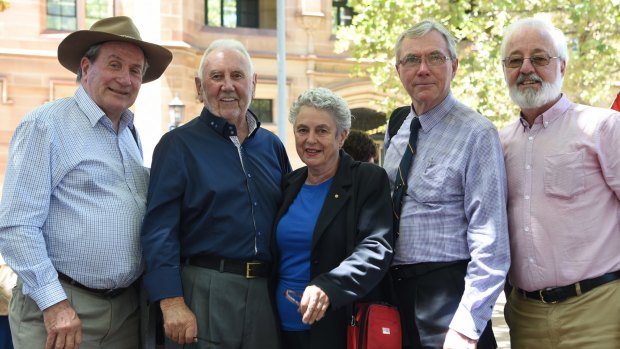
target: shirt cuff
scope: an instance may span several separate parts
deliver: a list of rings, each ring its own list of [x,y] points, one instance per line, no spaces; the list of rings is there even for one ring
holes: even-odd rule
[[[165,298],[182,297],[183,293],[180,271],[179,267],[173,267],[171,268],[162,268],[147,272],[144,276],[144,284],[150,300],[151,302],[155,302]]]
[[[41,311],[45,310],[55,304],[67,299],[66,294],[62,286],[58,280],[56,280],[51,283],[35,290],[29,290],[24,284],[23,289],[23,293],[32,299],[37,305]]]
[[[477,341],[479,339],[487,325],[489,319],[481,319],[476,317],[467,309],[460,303],[459,306],[450,324],[449,328],[456,331],[465,336],[469,338]]]

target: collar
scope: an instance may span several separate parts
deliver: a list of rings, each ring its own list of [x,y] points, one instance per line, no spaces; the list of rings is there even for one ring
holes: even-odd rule
[[[78,106],[88,119],[93,128],[98,122],[102,122],[112,128],[112,123],[105,113],[86,92],[81,84],[76,91],[74,97]],[[134,114],[128,109],[121,114],[121,120],[120,120],[118,133],[120,134],[128,125],[132,129],[134,125]]]
[[[206,107],[203,107],[200,117],[206,123],[219,134],[225,137],[233,137],[237,136],[236,126],[227,122],[224,118],[217,116],[209,111]],[[246,113],[246,119],[248,126],[248,138],[251,138],[260,127],[260,122],[256,116],[252,111],[248,109]]]
[[[543,129],[549,126],[562,116],[566,113],[565,112],[575,103],[572,102],[563,94],[561,98],[552,106],[547,110],[540,115],[535,118],[534,123],[532,127],[537,124],[542,124]],[[529,127],[528,123],[520,112],[520,120],[524,133]]]
[[[421,125],[422,132],[428,132],[444,118],[448,115],[449,111],[453,108],[456,103],[456,100],[450,90],[448,94],[443,101],[433,108],[425,113],[421,115],[417,115],[413,107],[411,107],[411,114],[415,117],[419,117]]]

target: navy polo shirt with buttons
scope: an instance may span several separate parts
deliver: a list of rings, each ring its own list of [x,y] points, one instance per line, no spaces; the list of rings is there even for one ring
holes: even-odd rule
[[[272,225],[281,201],[280,181],[291,169],[284,146],[274,134],[260,127],[260,123],[250,111],[247,116],[250,134],[241,145],[237,142],[235,126],[214,115],[204,108],[200,116],[164,135],[156,147],[153,156],[146,213],[142,230],[142,243],[146,264],[145,285],[152,301],[173,297],[182,296],[180,265],[183,258],[201,255],[234,259],[271,261],[270,246]]]

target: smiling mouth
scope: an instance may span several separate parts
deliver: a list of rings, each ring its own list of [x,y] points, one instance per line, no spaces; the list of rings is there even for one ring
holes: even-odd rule
[[[112,88],[110,88],[108,89],[114,93],[126,96],[127,95],[129,95],[129,92],[120,91]]]

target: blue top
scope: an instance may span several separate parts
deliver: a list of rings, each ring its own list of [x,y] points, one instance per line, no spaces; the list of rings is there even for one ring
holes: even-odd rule
[[[149,171],[143,167],[141,152],[128,127],[133,124],[133,113],[128,110],[122,113],[118,131],[114,130],[111,121],[80,86],[74,96],[46,104],[30,112],[18,125],[10,145],[2,202],[0,206],[0,245],[2,255],[23,281],[23,292],[33,299],[42,310],[67,298],[57,276],[57,270],[91,288],[111,289],[129,286],[141,275],[143,268],[140,241],[140,228],[145,210]]]
[[[201,115],[188,123],[165,134],[154,150],[149,188],[147,209],[142,232],[142,239],[147,269],[144,280],[151,300],[182,296],[182,289],[179,266],[181,258],[199,255],[207,255],[233,259],[270,261],[271,257],[269,249],[272,225],[281,200],[280,182],[283,176],[291,170],[284,146],[274,134],[261,128],[254,115],[247,116],[250,134],[240,146],[237,140],[235,126],[214,115],[204,108]]]
[[[294,201],[278,223],[276,231],[276,238],[279,257],[279,280],[276,295],[276,300],[281,322],[282,329],[286,331],[298,331],[310,329],[310,325],[303,324],[301,315],[298,311],[298,306],[285,298],[284,294],[287,289],[294,290],[300,297],[310,281],[310,256],[314,231],[317,220],[334,178],[317,185],[304,184]]]

